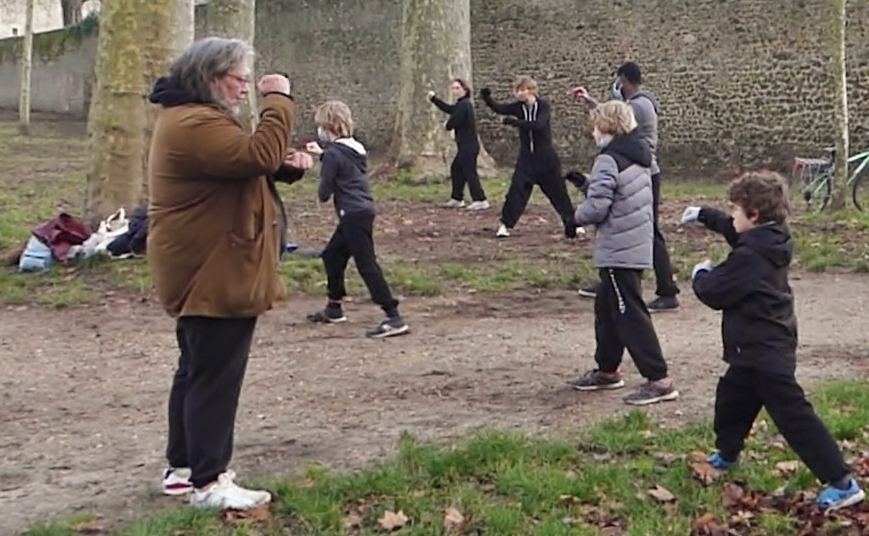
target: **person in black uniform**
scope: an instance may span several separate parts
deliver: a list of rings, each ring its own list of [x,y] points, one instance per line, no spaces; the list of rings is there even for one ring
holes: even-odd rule
[[[550,126],[551,110],[549,102],[538,97],[538,86],[535,80],[528,76],[520,76],[514,81],[513,88],[517,101],[507,104],[501,104],[493,101],[490,88],[483,88],[480,94],[486,105],[497,114],[504,115],[503,124],[519,128],[520,150],[511,181],[502,210],[501,221],[496,236],[508,237],[524,211],[535,184],[539,186],[559,215],[563,223],[565,236],[569,238],[576,238],[577,228],[573,214],[573,205],[562,176],[560,160],[553,146]]]
[[[448,208],[466,208],[470,210],[484,210],[490,208],[477,171],[477,160],[480,150],[475,115],[471,98],[471,90],[468,82],[460,78],[456,78],[451,81],[450,91],[455,101],[453,105],[448,104],[436,96],[431,90],[426,97],[443,112],[449,114],[449,118],[445,125],[446,131],[454,130],[457,153],[451,164],[450,171],[452,186],[451,199],[444,205]],[[467,183],[472,202],[466,206],[464,200],[464,189]]]

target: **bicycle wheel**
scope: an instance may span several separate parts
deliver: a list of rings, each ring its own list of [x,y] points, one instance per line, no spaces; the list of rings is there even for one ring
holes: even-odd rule
[[[834,172],[831,167],[829,170],[813,175],[804,183],[799,191],[799,195],[805,203],[806,212],[819,212],[825,209],[831,199],[832,193],[832,183]]]

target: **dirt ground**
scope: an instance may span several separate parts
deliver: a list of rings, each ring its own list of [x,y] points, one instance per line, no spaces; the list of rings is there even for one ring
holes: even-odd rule
[[[291,473],[306,462],[339,468],[355,467],[390,454],[404,430],[432,441],[487,426],[541,433],[579,430],[594,421],[626,411],[620,393],[584,394],[571,391],[565,383],[593,365],[593,304],[571,292],[526,292],[492,297],[455,291],[438,298],[406,298],[401,306],[413,333],[383,342],[366,340],[363,331],[380,319],[377,308],[360,299],[347,305],[350,322],[339,326],[309,326],[303,314],[323,305],[320,299],[298,297],[262,318],[247,374],[237,424],[234,469],[244,477]],[[167,395],[177,354],[172,322],[153,301],[108,292],[100,305],[56,311],[24,306],[0,307],[0,535],[16,534],[30,525],[84,511],[129,520],[152,508],[179,504],[158,494],[163,462]],[[561,237],[549,206],[532,205],[509,241],[493,239],[497,212],[458,215],[429,205],[379,202],[379,252],[418,262],[496,263],[518,255],[569,270],[574,256],[590,254],[590,240],[569,243]],[[869,276],[794,274],[801,338],[799,378],[809,386],[819,381],[864,376],[869,334],[864,316],[869,305]],[[716,377],[722,370],[718,315],[700,305],[683,282],[682,311],[655,316],[656,328],[682,396],[675,402],[647,409],[658,419],[672,425],[710,417]],[[284,189],[293,221],[293,234],[305,247],[319,245],[332,229],[331,208],[295,197],[291,189]],[[700,229],[680,230],[674,225],[684,203],[666,202],[662,208],[663,227],[674,250],[699,252],[718,239]],[[30,181],[52,181],[59,171],[34,169],[31,160],[20,160],[18,175]],[[81,137],[81,125],[59,123],[52,129]],[[631,363],[626,365],[629,388],[641,382]],[[81,171],[82,159],[63,168],[66,173]],[[3,163],[13,167],[17,161],[9,153]],[[22,155],[38,149],[14,146]],[[41,144],[39,155],[51,150]],[[60,153],[65,139],[57,138]]]
[[[361,333],[378,318],[375,308],[358,302],[350,306],[351,322],[341,326],[306,326],[302,314],[321,302],[301,298],[266,316],[260,325],[242,397],[233,467],[243,476],[292,472],[303,463],[316,462],[335,467],[352,467],[391,453],[402,430],[433,440],[487,425],[543,433],[579,427],[626,410],[617,393],[583,394],[570,391],[564,383],[592,364],[593,330],[591,302],[569,294],[526,295],[491,299],[418,299],[407,303],[406,315],[413,334],[385,341],[367,341]],[[146,504],[174,504],[157,498],[164,436],[166,397],[176,355],[172,323],[156,305],[115,298],[103,306],[60,312],[18,307],[0,311],[0,373],[2,392],[0,483],[0,517],[5,534],[13,534],[34,522],[82,510],[134,518]],[[818,381],[863,375],[869,334],[865,328],[869,281],[866,277],[804,275],[794,281],[801,323],[800,378],[809,385]],[[714,379],[720,370],[717,316],[686,294],[682,311],[655,316],[655,323],[682,395],[681,400],[648,409],[656,417],[674,425],[711,415]],[[627,366],[630,386],[640,381],[631,364]]]

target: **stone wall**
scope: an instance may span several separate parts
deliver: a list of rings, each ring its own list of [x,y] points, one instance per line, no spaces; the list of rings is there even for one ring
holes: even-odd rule
[[[474,86],[491,86],[496,98],[507,99],[510,80],[519,73],[537,77],[544,97],[554,105],[553,131],[566,166],[587,165],[594,149],[583,136],[585,112],[569,101],[566,91],[574,83],[585,83],[596,97],[605,98],[616,65],[631,58],[643,67],[647,87],[661,100],[661,160],[666,172],[688,176],[730,174],[737,168],[761,164],[781,165],[796,152],[811,152],[833,141],[833,120],[827,32],[827,0],[744,0],[736,3],[713,0],[472,0]],[[401,3],[390,0],[258,0],[257,19],[258,71],[277,70],[290,73],[299,111],[298,136],[312,136],[311,111],[316,104],[328,98],[344,99],[354,108],[359,135],[376,154],[389,146],[398,84]],[[38,60],[34,73],[34,107],[83,115],[96,40],[86,39],[63,55]],[[855,149],[869,148],[869,2],[849,2],[848,46],[852,139]],[[484,143],[500,163],[510,165],[516,153],[516,136],[476,99]],[[0,41],[0,107],[17,107],[17,68],[6,43]]]

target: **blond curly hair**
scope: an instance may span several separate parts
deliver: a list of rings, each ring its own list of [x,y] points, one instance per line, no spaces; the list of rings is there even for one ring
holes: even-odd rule
[[[603,134],[615,136],[624,136],[634,131],[638,125],[631,106],[622,101],[615,100],[611,100],[597,106],[590,111],[591,124],[592,128],[596,128]]]

